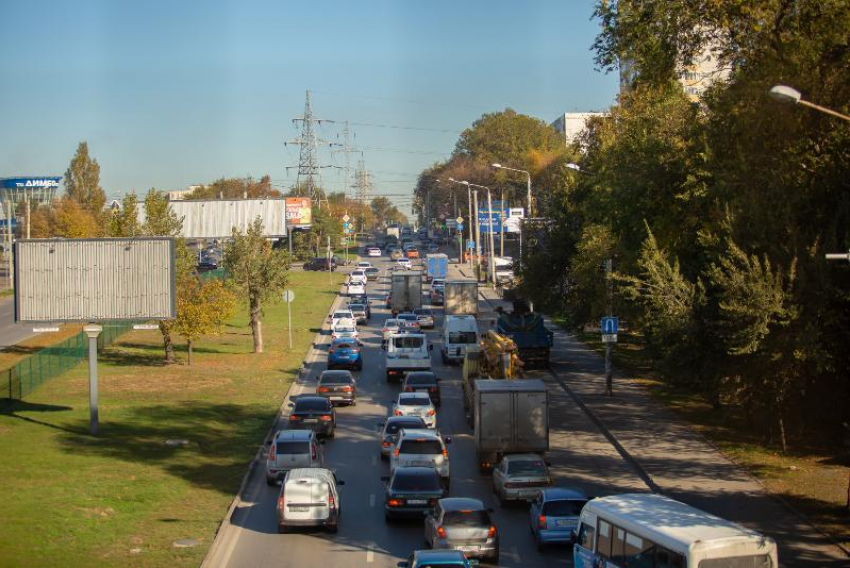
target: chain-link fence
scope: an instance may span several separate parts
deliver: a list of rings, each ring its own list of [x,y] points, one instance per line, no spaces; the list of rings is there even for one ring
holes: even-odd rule
[[[88,338],[83,331],[76,335],[55,345],[44,348],[8,369],[0,370],[0,406],[4,407],[16,400],[21,400],[42,384],[69,370],[88,357]],[[104,323],[102,331],[98,338],[98,348],[101,349],[113,343],[119,336],[132,329],[133,323],[122,322],[118,323]]]

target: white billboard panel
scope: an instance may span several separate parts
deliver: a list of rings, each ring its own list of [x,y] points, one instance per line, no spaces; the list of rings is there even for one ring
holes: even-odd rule
[[[263,220],[264,234],[270,237],[286,237],[286,198],[275,199],[204,200],[185,200],[171,201],[170,206],[178,218],[183,218],[182,236],[188,238],[226,238],[231,236],[234,227],[243,234],[249,225],[259,216]]]
[[[174,239],[167,237],[147,237],[142,238],[90,239],[34,239],[20,240],[15,243],[15,320],[23,322],[94,322],[116,320],[172,319],[176,314],[175,292]]]

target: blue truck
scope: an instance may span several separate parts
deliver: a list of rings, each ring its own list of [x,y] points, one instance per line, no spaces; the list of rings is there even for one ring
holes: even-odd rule
[[[447,277],[448,265],[448,258],[446,254],[439,253],[435,254],[430,254],[426,256],[427,266],[427,271],[426,275],[429,282],[435,279],[444,279]]]
[[[501,312],[497,320],[496,329],[497,333],[509,337],[517,345],[519,357],[524,364],[526,368],[539,367],[545,368],[549,366],[550,350],[554,343],[554,333],[545,326],[543,318],[540,314],[529,312],[525,303],[514,301],[514,309],[511,313]]]

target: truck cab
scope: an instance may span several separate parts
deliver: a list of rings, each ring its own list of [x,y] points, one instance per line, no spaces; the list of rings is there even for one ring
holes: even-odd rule
[[[441,348],[441,357],[444,364],[463,361],[468,349],[477,347],[479,340],[479,333],[475,315],[446,315],[444,321],[443,334],[443,344]]]
[[[430,350],[434,347],[428,343],[427,336],[421,333],[391,333],[382,347],[386,352],[386,375],[387,381],[401,381],[409,371],[427,371],[431,370]]]

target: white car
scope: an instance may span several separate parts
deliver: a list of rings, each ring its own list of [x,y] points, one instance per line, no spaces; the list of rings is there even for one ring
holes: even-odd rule
[[[498,496],[500,504],[504,505],[509,500],[523,500],[530,501],[534,499],[542,489],[552,486],[553,481],[544,459],[539,454],[514,454],[505,456],[502,460],[493,470],[492,479],[494,492]]]
[[[427,392],[403,392],[398,395],[398,400],[393,404],[392,415],[397,416],[418,416],[422,418],[428,428],[432,429],[436,427],[436,410]]]
[[[381,249],[377,247],[370,247],[367,249],[367,253],[369,257],[380,257],[381,255]]]
[[[347,289],[347,293],[349,296],[360,295],[366,294],[366,287],[365,282],[357,281],[353,281],[348,284]]]
[[[349,283],[351,283],[359,281],[365,283],[368,279],[364,268],[359,268],[354,270],[349,277]]]
[[[291,470],[286,475],[277,501],[276,512],[279,533],[287,532],[290,527],[315,526],[323,527],[331,533],[337,533],[341,509],[340,497],[337,487],[345,483],[341,480],[337,480],[335,474],[330,470],[322,468],[300,468]]]
[[[384,325],[382,329],[382,339],[386,341],[391,335],[399,333],[402,325],[399,320],[390,318],[385,320]]]
[[[332,339],[345,338],[347,339],[358,340],[359,336],[356,325],[356,319],[352,318],[343,318],[334,321],[332,325],[331,332]]]
[[[365,261],[361,261],[357,263],[356,268],[358,270],[364,270],[367,268],[371,268],[372,266],[371,262]]]
[[[399,467],[434,467],[441,478],[444,486],[448,491],[449,486],[450,472],[449,456],[446,445],[452,442],[450,438],[443,439],[438,431],[429,429],[417,429],[405,428],[400,430],[394,445],[390,452],[390,466],[391,472]]]
[[[336,324],[338,320],[345,319],[356,319],[351,309],[340,309],[333,312],[329,319],[331,326],[332,330]]]
[[[413,266],[412,261],[406,258],[398,259],[394,267],[395,270],[411,270]]]

